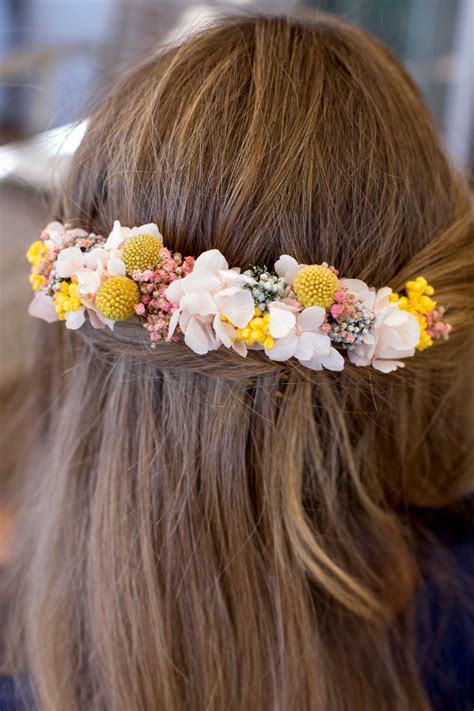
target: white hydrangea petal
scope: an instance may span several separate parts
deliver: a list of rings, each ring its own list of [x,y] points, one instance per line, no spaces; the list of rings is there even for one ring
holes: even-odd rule
[[[378,359],[376,359],[372,362],[372,366],[377,370],[383,373],[389,373],[394,371],[398,368],[402,368],[406,365],[402,361]]]
[[[28,313],[33,317],[39,318],[49,323],[54,322],[58,320],[58,315],[52,297],[40,292],[36,292],[34,298],[30,303],[28,309]]]
[[[201,292],[205,291],[208,292],[217,289],[221,284],[220,278],[211,271],[203,270],[193,271],[182,280],[182,288],[186,293],[195,292]]]
[[[273,348],[264,350],[266,354],[271,360],[278,361],[285,361],[294,356],[298,343],[298,339],[296,335],[290,335],[275,340]]]
[[[215,249],[211,249],[201,254],[196,260],[194,264],[194,268],[192,274],[197,270],[198,271],[202,270],[217,273],[221,270],[227,270],[229,265],[225,258],[219,250]]]
[[[45,231],[48,235],[49,239],[57,246],[61,246],[63,244],[64,236],[64,225],[57,221],[53,221],[46,226]]]
[[[104,262],[108,261],[110,255],[109,251],[104,248],[100,247],[96,247],[89,252],[83,253],[83,261],[86,268],[92,269],[96,269],[99,261],[103,261]]]
[[[85,307],[81,307],[77,310],[73,311],[69,311],[65,313],[65,324],[68,329],[72,330],[76,330],[84,324],[85,320]]]
[[[118,258],[115,256],[111,256],[107,264],[107,271],[110,276],[126,276],[126,268],[124,263],[122,259]]]
[[[106,249],[116,249],[120,248],[126,239],[130,236],[131,230],[126,227],[122,227],[120,221],[116,220],[114,222],[113,228],[108,237],[104,245]]]
[[[297,260],[290,255],[284,254],[276,261],[274,265],[274,269],[278,276],[284,278],[287,282],[286,276],[289,269],[294,268],[299,266]]]
[[[228,348],[232,347],[233,343],[233,338],[235,338],[236,333],[234,329],[231,324],[225,322],[221,320],[220,314],[216,314],[213,321],[213,327],[217,337],[222,343],[222,344]]]
[[[136,236],[134,235],[142,234],[151,235],[163,241],[163,239],[158,227],[155,223],[149,223],[141,226],[135,227],[130,230],[129,237]]]
[[[297,317],[297,326],[303,331],[316,331],[322,324],[326,315],[325,309],[318,306],[312,306],[302,310]]]
[[[181,310],[177,309],[172,313],[169,323],[168,328],[167,339],[170,339],[173,335],[178,324],[180,317],[180,311]]]
[[[206,354],[210,349],[210,344],[208,336],[203,325],[195,316],[190,318],[186,328],[184,339],[186,345],[197,354],[202,355]]]
[[[81,295],[90,294],[95,294],[101,283],[99,272],[84,268],[82,269],[78,269],[75,273],[75,277],[77,280],[78,286],[78,290]]]
[[[225,316],[238,328],[244,328],[254,315],[255,309],[253,298],[249,290],[245,289],[241,289],[235,293],[226,297],[222,301],[220,309],[221,313]]]
[[[343,357],[341,353],[334,348],[332,346],[329,353],[327,356],[322,357],[322,363],[324,368],[334,371],[342,371],[344,368],[345,362]]]
[[[312,333],[302,333],[297,339],[297,346],[294,355],[296,358],[306,360],[310,358],[313,354],[313,344],[311,338]]]
[[[297,265],[289,268],[286,274],[285,280],[288,284],[293,285],[297,275],[306,265]]]
[[[58,276],[62,278],[70,278],[76,270],[82,268],[84,265],[84,253],[78,248],[80,247],[68,247],[60,252],[56,261],[55,266]]]
[[[170,283],[165,292],[166,298],[173,304],[179,304],[181,299],[184,295],[184,291],[182,287],[182,283],[185,279],[176,279]]]
[[[372,357],[375,350],[375,339],[373,344],[360,344],[356,345],[353,349],[347,351],[348,357],[350,362],[357,366],[364,367],[369,366],[371,363]]]
[[[87,308],[86,311],[92,326],[96,329],[101,329],[107,327],[113,330],[114,328],[115,321],[112,320],[105,317],[101,314],[97,312],[94,308]]]
[[[247,345],[243,342],[238,340],[232,343],[232,347],[239,355],[243,357],[247,357],[247,351],[248,353]]]
[[[385,308],[395,302],[390,302],[389,298],[392,293],[392,289],[389,287],[382,287],[376,292],[375,307],[376,312],[380,309]]]
[[[184,295],[180,302],[180,306],[183,311],[187,312],[191,315],[195,315],[204,316],[213,315],[217,312],[217,308],[213,299],[208,292],[193,292]]]
[[[299,338],[298,348],[295,354],[296,357],[302,359],[308,359],[314,356],[320,357],[329,355],[331,347],[331,343],[330,338],[324,333],[304,332]],[[300,345],[301,344],[302,348],[300,351]],[[308,354],[309,347],[310,349]]]
[[[269,332],[273,338],[281,338],[286,336],[295,328],[296,322],[296,317],[294,312],[285,308],[281,308],[277,302],[270,305],[269,314],[270,314],[269,323]]]

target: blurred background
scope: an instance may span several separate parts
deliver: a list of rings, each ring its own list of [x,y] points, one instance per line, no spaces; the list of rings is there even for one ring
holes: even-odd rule
[[[474,161],[474,0],[289,0],[229,1],[225,2],[190,0],[0,0],[0,239],[1,243],[0,282],[0,389],[2,398],[13,397],[31,340],[32,319],[12,319],[12,312],[25,313],[30,294],[24,252],[48,218],[48,204],[51,193],[60,182],[71,155],[80,141],[90,107],[107,89],[113,77],[151,48],[162,43],[172,43],[219,14],[241,12],[289,12],[312,8],[333,12],[371,32],[391,47],[402,60],[422,90],[450,154],[459,167],[471,175]],[[2,454],[3,472],[0,476],[0,562],[9,556],[10,508],[2,492],[12,467],[7,454]],[[3,437],[13,450],[18,433],[12,432],[6,423],[1,423]]]

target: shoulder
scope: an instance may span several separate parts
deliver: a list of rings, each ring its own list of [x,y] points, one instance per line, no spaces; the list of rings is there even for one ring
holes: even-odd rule
[[[474,578],[474,499],[469,499],[455,511],[440,511],[430,515],[425,523],[427,534],[422,543],[422,582],[419,588],[416,604],[418,642],[417,651],[423,681],[435,711],[470,711],[474,698],[474,606],[471,595]]]
[[[20,704],[20,698],[18,685],[12,677],[0,676],[0,711],[24,711],[24,707]]]

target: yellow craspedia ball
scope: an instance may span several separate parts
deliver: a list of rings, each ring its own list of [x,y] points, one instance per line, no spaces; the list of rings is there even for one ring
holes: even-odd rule
[[[128,277],[124,276],[112,276],[102,283],[96,294],[95,304],[99,312],[105,317],[115,321],[121,321],[132,317],[135,313],[134,307],[140,302],[140,292],[137,283]]]
[[[294,282],[294,290],[299,301],[304,307],[315,306],[320,306],[324,308],[330,307],[333,303],[339,284],[337,276],[328,266],[322,265],[309,265],[300,270],[297,275]]]
[[[126,268],[127,274],[132,275],[135,270],[143,271],[149,269],[154,269],[160,263],[160,254],[163,244],[159,238],[149,234],[140,234],[129,239],[125,244],[122,254],[122,259]]]

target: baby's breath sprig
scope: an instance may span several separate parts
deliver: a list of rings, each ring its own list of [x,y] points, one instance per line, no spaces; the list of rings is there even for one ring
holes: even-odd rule
[[[246,286],[251,292],[255,302],[255,306],[263,312],[267,310],[268,304],[274,301],[280,300],[283,298],[287,285],[283,277],[279,277],[276,273],[269,270],[265,267],[254,266],[244,272],[244,275],[250,277],[255,282]]]

